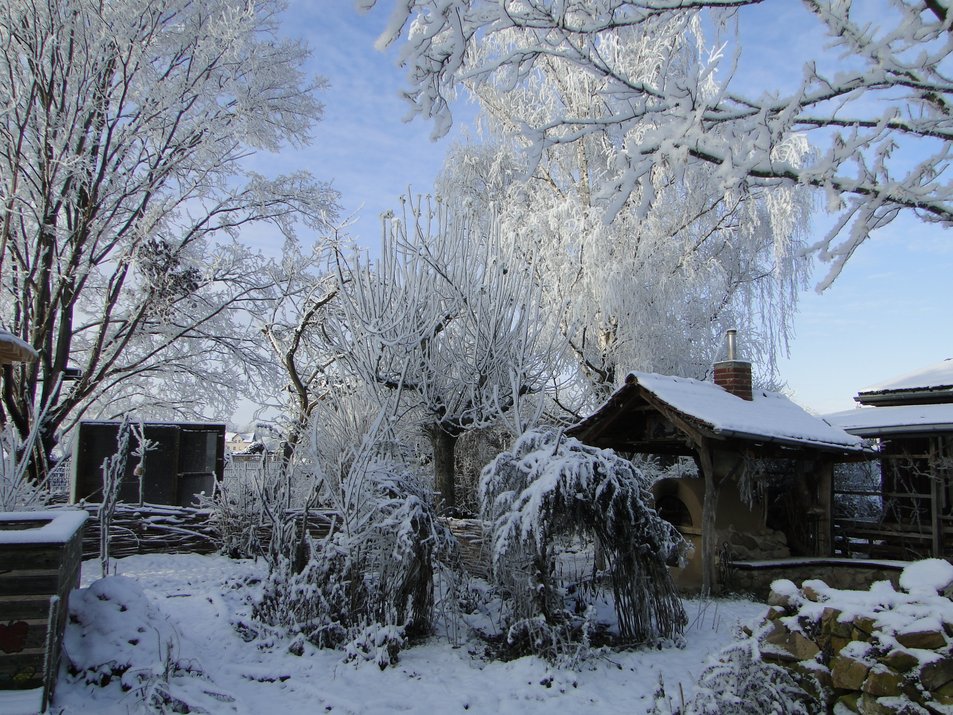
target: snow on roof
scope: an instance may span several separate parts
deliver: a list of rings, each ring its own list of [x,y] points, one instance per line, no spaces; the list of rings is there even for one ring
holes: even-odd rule
[[[38,354],[31,345],[20,338],[5,330],[0,329],[0,364],[10,361],[23,362],[31,362],[37,358]]]
[[[752,389],[753,401],[747,401],[728,392],[718,385],[693,379],[635,372],[630,375],[644,388],[675,409],[708,425],[714,433],[730,437],[744,437],[764,441],[772,441],[795,445],[811,445],[859,452],[863,447],[861,439],[810,414],[786,397],[778,393]]]
[[[933,404],[862,407],[831,414],[824,417],[830,423],[858,436],[872,436],[905,433],[922,433],[942,431],[953,431],[953,402],[943,404]]]
[[[56,511],[0,512],[0,544],[44,544],[67,543],[84,524],[88,516],[87,512],[80,510],[58,510]],[[13,528],[4,528],[5,524]]]
[[[860,396],[866,393],[916,390],[928,390],[953,389],[953,359],[948,358],[940,362],[891,379],[879,384],[860,390]]]

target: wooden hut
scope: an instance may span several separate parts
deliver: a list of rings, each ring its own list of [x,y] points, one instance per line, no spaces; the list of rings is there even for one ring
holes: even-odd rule
[[[784,533],[794,555],[826,556],[831,554],[831,480],[834,461],[864,456],[863,440],[809,414],[781,394],[751,388],[751,363],[732,359],[715,365],[715,382],[637,372],[630,374],[625,383],[598,411],[566,432],[589,444],[622,452],[693,458],[701,478],[675,479],[673,492],[658,494],[662,514],[682,523],[677,526],[700,547],[681,578],[681,587],[710,593],[718,588],[718,533],[728,530],[751,534],[770,526]],[[780,501],[787,507],[772,514],[762,488],[760,499],[753,495],[770,481],[781,488]],[[783,479],[766,479],[768,472],[780,472]]]
[[[850,433],[876,441],[880,468],[872,483],[858,490],[858,485],[844,485],[845,497],[873,498],[879,507],[871,514],[843,514],[835,523],[839,537],[836,546],[847,554],[906,559],[931,557],[953,558],[953,359],[948,359],[861,390],[855,398],[860,408],[829,415],[826,419]]]

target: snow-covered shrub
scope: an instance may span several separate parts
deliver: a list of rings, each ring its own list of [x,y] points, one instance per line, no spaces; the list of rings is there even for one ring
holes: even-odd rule
[[[284,511],[285,500],[280,498],[281,490],[274,487],[267,488],[268,481],[277,481],[280,475],[280,464],[263,458],[255,464],[242,463],[251,468],[246,470],[226,469],[226,478],[218,484],[213,495],[199,495],[199,506],[209,511],[209,520],[214,526],[219,550],[231,558],[255,558],[266,554],[268,545],[267,538],[263,538],[262,527],[271,522],[272,516]]]
[[[397,662],[399,653],[406,645],[406,632],[403,627],[378,623],[373,623],[360,630],[345,647],[345,660],[350,661],[370,661],[375,663],[382,669]]]
[[[676,715],[812,715],[828,711],[824,690],[812,675],[795,671],[761,660],[751,643],[743,642],[729,647],[721,654],[716,662],[708,666],[701,674],[694,697],[688,702],[683,710],[676,708],[669,711]],[[657,706],[656,712],[666,712]]]
[[[301,637],[317,647],[344,647],[350,659],[371,659],[383,668],[395,661],[407,638],[429,633],[433,608],[433,577],[436,558],[449,552],[453,540],[447,529],[438,522],[428,494],[421,488],[413,472],[400,463],[379,457],[357,459],[336,489],[331,484],[321,483],[325,498],[332,498],[337,516],[325,539],[306,538],[307,555],[300,567],[285,556],[272,565],[262,598],[253,611],[256,619],[288,635]]]
[[[92,686],[106,687],[117,682],[123,691],[128,691],[143,712],[220,712],[232,698],[210,683],[199,667],[179,654],[180,634],[145,594],[135,580],[120,576],[109,576],[95,582],[87,588],[73,591],[70,596],[70,614],[64,637],[64,652],[70,676]]]
[[[573,640],[573,633],[589,634],[582,614],[590,613],[600,584],[566,584],[557,577],[555,565],[561,540],[576,538],[589,541],[604,562],[603,576],[611,589],[619,640],[627,644],[679,638],[687,619],[666,565],[681,560],[687,546],[674,526],[660,518],[653,509],[649,480],[630,463],[611,451],[593,448],[551,431],[530,431],[519,438],[510,451],[504,452],[484,469],[480,484],[483,515],[491,529],[493,579],[510,597],[509,629],[511,642],[521,641],[549,656],[555,643]]]
[[[294,529],[314,492],[314,476],[309,464],[296,453],[290,457],[263,454],[254,460],[232,460],[226,463],[225,476],[211,496],[203,495],[199,497],[200,506],[210,512],[210,522],[214,525],[220,550],[231,558],[255,558],[263,556],[272,563],[302,536]]]
[[[201,494],[198,498],[200,508],[209,510],[209,522],[215,526],[216,544],[222,553],[233,559],[254,558],[263,554],[263,547],[258,536],[262,510],[255,489],[244,481],[227,482],[223,481],[212,496]]]

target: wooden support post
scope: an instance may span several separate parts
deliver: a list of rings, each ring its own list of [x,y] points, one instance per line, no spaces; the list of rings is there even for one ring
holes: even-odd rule
[[[834,463],[830,461],[823,461],[822,466],[823,472],[821,476],[821,482],[818,489],[821,500],[819,505],[823,511],[823,520],[820,526],[820,535],[824,541],[818,544],[818,556],[834,556],[834,525],[833,521],[834,507]]]
[[[944,464],[943,437],[934,437],[932,441],[931,456],[932,468],[930,469],[931,499],[932,556],[936,558],[944,558],[943,532],[944,528],[942,517],[943,512],[945,491],[948,479],[948,472]]]
[[[714,472],[714,458],[712,449],[708,440],[703,439],[699,445],[698,452],[698,465],[703,476],[705,487],[702,512],[702,583],[701,596],[708,597],[714,595],[718,586],[717,579],[717,567],[716,562],[718,545],[717,541],[716,524],[718,493],[718,481]]]

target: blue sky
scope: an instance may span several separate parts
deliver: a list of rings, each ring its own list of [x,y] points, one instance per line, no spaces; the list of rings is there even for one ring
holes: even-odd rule
[[[852,397],[861,388],[953,356],[953,247],[945,230],[907,218],[898,220],[860,247],[834,285],[821,295],[809,288],[802,296],[790,358],[781,362],[781,374],[796,402],[821,413],[853,407]],[[358,217],[348,231],[366,247],[379,243],[380,214],[394,207],[410,186],[416,194],[429,192],[447,149],[466,138],[466,128],[458,125],[449,137],[435,143],[430,141],[431,124],[418,119],[405,124],[406,106],[398,95],[404,84],[394,48],[383,54],[372,47],[390,12],[391,0],[366,15],[355,12],[352,0],[292,0],[285,16],[284,31],[307,42],[314,53],[306,71],[326,77],[332,86],[320,96],[325,105],[325,119],[315,127],[313,145],[304,150],[294,150],[258,160],[280,171],[307,169],[320,179],[332,181],[341,194],[345,211]],[[801,71],[791,58],[818,47],[823,37],[807,24],[798,3],[770,3],[743,17],[755,42],[744,52],[742,65],[752,82],[775,85],[798,80]],[[823,278],[823,265],[815,274],[815,282]]]

